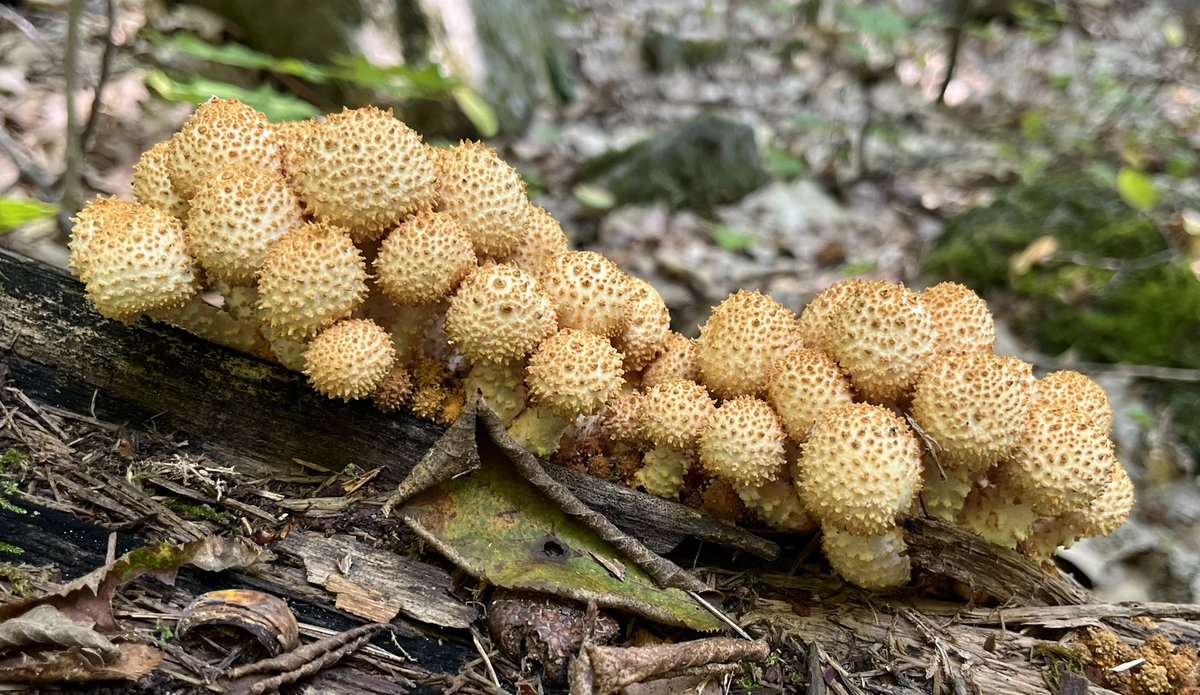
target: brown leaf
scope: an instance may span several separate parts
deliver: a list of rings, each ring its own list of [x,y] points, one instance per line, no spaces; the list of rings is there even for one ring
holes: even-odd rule
[[[79,682],[114,680],[134,681],[155,669],[163,659],[163,654],[149,645],[134,643],[117,644],[118,651],[113,659],[106,663],[93,652],[76,647],[68,650],[32,653],[22,653],[0,661],[0,681],[25,683]]]

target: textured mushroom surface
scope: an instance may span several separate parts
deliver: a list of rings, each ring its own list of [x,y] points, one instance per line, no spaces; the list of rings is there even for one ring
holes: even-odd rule
[[[854,292],[854,288],[867,281],[855,278],[839,282],[816,294],[800,314],[798,321],[798,328],[802,342],[807,347],[827,352],[831,349],[830,332],[834,317],[842,311],[843,302]]]
[[[698,440],[698,454],[704,469],[711,474],[728,480],[738,487],[759,485],[778,476],[786,464],[784,443],[786,434],[778,417],[766,402],[751,396],[739,396],[721,404],[710,417]]]
[[[469,233],[477,255],[496,260],[505,260],[526,242],[530,210],[524,183],[517,171],[498,156],[494,148],[472,141],[462,141],[459,145],[437,152],[435,160],[437,183],[444,209],[456,217]]]
[[[184,200],[190,200],[208,177],[221,169],[236,164],[247,164],[274,171],[282,171],[282,155],[274,134],[274,130],[265,115],[236,100],[214,98],[198,107],[173,139],[175,145],[169,150],[168,171],[170,180],[176,193]]]
[[[834,570],[846,580],[865,589],[878,590],[902,586],[909,581],[911,574],[911,563],[904,554],[907,549],[907,545],[900,530],[893,528],[877,535],[859,536],[828,527],[822,534],[822,548],[827,559]]]
[[[784,349],[798,340],[796,317],[792,312],[765,295],[757,292],[739,291],[716,306],[701,329],[696,351],[697,363],[703,381],[713,394],[721,398],[732,398],[743,395],[759,396],[766,394],[772,364]]]
[[[611,261],[598,253],[589,251],[575,251],[557,257],[541,277],[541,286],[554,304],[560,327],[584,330],[606,338],[619,334],[629,322],[628,302],[629,278]]]
[[[806,440],[811,429],[822,416],[831,409],[853,403],[853,392],[849,379],[836,362],[825,354],[816,350],[800,349],[783,354],[773,365],[767,391],[767,400],[779,415],[790,438],[797,444]]]
[[[647,440],[657,446],[669,446],[678,449],[688,449],[695,445],[699,434],[716,411],[716,405],[704,387],[692,381],[676,380],[654,386],[647,390],[640,402],[639,414],[641,431]]]
[[[524,357],[556,330],[556,314],[549,298],[539,290],[534,279],[516,267],[502,264],[488,264],[478,268],[465,278],[451,300],[446,313],[445,330],[452,344],[472,363],[506,362]]]
[[[540,278],[556,259],[569,251],[569,241],[560,224],[544,208],[529,204],[528,219],[528,229],[525,239],[513,252],[508,260],[534,277]]]
[[[620,390],[623,381],[622,356],[607,340],[588,332],[570,329],[562,329],[541,343],[529,360],[526,382],[534,402],[560,416],[573,418],[578,415],[595,413]]]
[[[1116,460],[1112,443],[1092,419],[1082,411],[1068,404],[1032,406],[1019,441],[1010,458],[1001,464],[1002,484],[1010,485],[1041,514],[1052,515],[1083,508],[1102,493],[1111,476],[1113,464]]]
[[[395,359],[395,354],[389,334],[371,320],[349,319],[337,323],[324,330],[311,341],[306,352],[304,373],[317,391],[331,398],[339,398],[346,401],[370,396],[391,373]]]
[[[662,349],[670,331],[670,318],[668,309],[661,295],[651,284],[639,278],[627,276],[628,322],[621,332],[614,336],[614,346],[624,355],[626,370],[639,371],[655,359]]]
[[[73,219],[72,235],[68,245],[70,253],[68,267],[73,274],[86,284],[89,278],[89,245],[98,231],[107,226],[124,223],[137,207],[137,203],[117,198],[98,196],[87,203]]]
[[[1047,406],[1057,403],[1071,404],[1082,411],[1095,422],[1098,428],[1106,434],[1111,431],[1114,414],[1108,397],[1103,387],[1085,375],[1071,370],[1062,370],[1049,373],[1037,381],[1033,390],[1033,403],[1039,406]]]
[[[132,190],[135,201],[158,208],[182,221],[186,220],[189,204],[188,200],[179,194],[170,180],[169,163],[173,153],[175,139],[171,138],[156,144],[140,156],[134,167]]]
[[[351,315],[367,296],[365,261],[361,253],[353,244],[346,230],[321,223],[307,223],[297,230],[285,236],[272,246],[260,270],[259,289],[259,311],[264,321],[281,335],[302,338]]]
[[[868,535],[884,533],[893,526],[897,515],[908,508],[921,483],[921,450],[917,440],[904,421],[887,409],[876,405],[857,403],[834,409],[815,426],[803,447],[803,453],[798,465],[798,483],[806,508],[825,527],[839,528],[849,533]]]
[[[943,282],[926,289],[921,294],[921,300],[930,315],[932,325],[937,335],[936,351],[941,352],[993,352],[996,339],[994,321],[985,301],[972,290],[961,284],[950,282]]]
[[[661,351],[650,364],[645,367],[642,374],[642,385],[647,388],[673,379],[699,380],[699,371],[696,360],[696,342],[677,333],[671,332],[665,337]]]
[[[469,236],[454,217],[444,212],[425,211],[408,218],[384,238],[374,265],[379,287],[395,303],[402,306],[414,306],[434,303],[445,299],[476,266],[476,258]]]

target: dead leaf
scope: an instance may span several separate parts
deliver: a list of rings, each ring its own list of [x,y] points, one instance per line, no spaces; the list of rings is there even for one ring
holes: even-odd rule
[[[109,639],[87,626],[82,625],[66,617],[55,607],[48,605],[40,605],[17,617],[0,623],[0,654],[14,647],[41,646],[76,647],[100,654],[106,659],[114,657],[119,650]]]
[[[136,643],[120,643],[115,657],[106,663],[94,653],[77,647],[64,651],[22,653],[0,661],[0,681],[23,683],[82,682],[112,680],[134,681],[151,672],[162,662],[163,654],[149,645]]]

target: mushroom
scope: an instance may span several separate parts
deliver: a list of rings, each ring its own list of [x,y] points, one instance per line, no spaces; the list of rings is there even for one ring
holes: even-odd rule
[[[530,210],[523,179],[515,169],[498,156],[495,149],[475,141],[461,141],[457,146],[436,151],[434,158],[437,184],[444,209],[456,217],[470,236],[477,256],[503,262],[527,240]]]
[[[1017,548],[1019,543],[1028,537],[1038,516],[1031,506],[1017,492],[1002,484],[997,485],[984,480],[984,484],[973,488],[967,496],[956,520],[959,525],[995,544],[1010,548]]]
[[[669,499],[677,499],[683,484],[683,476],[692,465],[693,457],[689,450],[695,447],[699,435],[716,411],[715,404],[704,387],[694,381],[676,380],[657,385],[647,390],[640,403],[639,416],[639,428],[643,437],[653,448],[644,455],[642,467],[635,476],[635,483],[654,495]]]
[[[432,207],[436,199],[433,165],[420,136],[388,111],[368,107],[359,109],[345,109],[340,113],[331,115],[303,138],[298,149],[288,153],[291,180],[301,200],[318,221],[348,229],[355,243],[376,240],[410,214]]]
[[[395,363],[391,370],[371,395],[372,401],[377,409],[386,413],[398,412],[408,400],[413,390],[412,378],[405,367]]]
[[[587,331],[605,338],[617,336],[629,322],[629,277],[611,261],[598,253],[590,251],[575,251],[556,257],[541,277],[540,285],[554,305],[560,327]]]
[[[270,245],[302,226],[304,222],[299,201],[280,173],[249,165],[232,165],[216,172],[201,184],[192,200],[186,226],[189,248],[210,279],[232,286],[249,286],[255,284],[258,272],[266,258]]]
[[[1101,494],[1081,509],[1064,513],[1057,516],[1038,519],[1033,525],[1030,533],[1019,546],[1022,552],[1035,559],[1046,560],[1052,557],[1059,547],[1071,547],[1079,538],[1110,535],[1126,523],[1135,504],[1135,492],[1133,484],[1123,465],[1118,460],[1111,464],[1109,481]]]
[[[340,398],[345,401],[371,396],[391,372],[395,361],[395,353],[389,334],[373,321],[365,319],[345,319],[325,329],[309,342],[305,357],[304,373],[315,390],[332,399]]]
[[[671,332],[665,337],[661,351],[655,359],[643,369],[641,384],[645,388],[676,379],[698,381],[700,377],[696,361],[696,342],[677,333]]]
[[[784,445],[786,434],[779,418],[765,401],[751,396],[739,396],[722,403],[709,418],[698,439],[698,455],[703,468],[710,474],[730,481],[736,487],[755,486],[776,478],[786,465]]]
[[[661,295],[651,284],[639,278],[627,276],[628,322],[624,329],[613,338],[614,346],[624,355],[626,372],[638,372],[654,360],[661,350],[670,332],[670,318],[668,309]]]
[[[714,308],[706,323],[701,327],[696,354],[697,363],[703,382],[716,397],[731,399],[743,395],[756,396],[766,395],[772,363],[781,355],[786,347],[796,342],[798,338],[795,314],[762,293],[743,291],[731,295]]]
[[[1056,403],[1071,404],[1092,419],[1100,430],[1107,435],[1111,432],[1114,415],[1109,399],[1103,387],[1087,376],[1075,371],[1063,370],[1049,373],[1035,383],[1033,391],[1033,403],[1044,406]]]
[[[748,510],[774,530],[798,533],[810,533],[817,529],[817,523],[807,511],[801,498],[795,480],[796,466],[794,462],[775,478],[754,486],[743,486],[736,489],[740,499]]]
[[[824,528],[837,528],[849,533],[868,536],[886,533],[892,529],[897,515],[908,509],[921,484],[921,450],[917,440],[903,419],[882,406],[856,403],[834,409],[817,421],[804,445],[798,467],[797,481],[805,506]]]
[[[911,579],[911,562],[904,554],[907,549],[902,530],[894,527],[878,534],[859,536],[832,527],[823,527],[822,549],[832,568],[844,579],[864,589],[879,590],[903,586]]]
[[[768,384],[767,400],[779,415],[788,434],[792,441],[799,444],[806,440],[809,432],[820,417],[829,410],[853,402],[853,392],[848,377],[835,361],[820,351],[809,349],[800,349],[785,354],[775,361]]]
[[[830,331],[834,317],[841,312],[844,300],[854,292],[856,287],[867,281],[857,278],[852,278],[838,282],[816,294],[800,314],[798,321],[799,336],[805,346],[827,352],[831,350]]]
[[[527,401],[524,379],[526,363],[524,359],[515,359],[503,362],[482,361],[473,365],[464,382],[464,389],[467,394],[479,393],[489,408],[507,425],[526,407]]]
[[[378,286],[391,301],[402,306],[416,306],[437,303],[447,298],[457,287],[462,280],[476,268],[476,258],[469,236],[455,217],[446,212],[424,211],[408,218],[384,237],[374,264]]]
[[[932,322],[918,295],[901,285],[883,281],[872,281],[853,284],[839,303],[839,309],[830,322],[828,337],[828,351],[849,375],[856,392],[871,402],[882,403],[896,403],[904,399],[933,354],[936,335]]]
[[[98,231],[106,227],[125,223],[138,207],[137,203],[112,197],[98,196],[87,203],[72,220],[73,225],[68,247],[70,251],[68,267],[73,274],[86,284],[90,277],[88,265],[90,258],[88,247]]]
[[[547,211],[529,202],[528,221],[528,230],[525,239],[507,260],[536,278],[540,278],[556,259],[569,251],[569,241],[561,226]]]
[[[260,269],[258,310],[261,318],[277,335],[303,339],[343,318],[348,318],[361,305],[367,294],[365,262],[361,253],[353,244],[346,230],[318,222],[305,224],[293,232],[284,236],[271,246]]]
[[[984,300],[966,286],[951,282],[944,282],[925,289],[921,294],[921,301],[930,315],[933,328],[937,334],[936,352],[993,352],[996,339],[994,320]]]
[[[476,269],[464,279],[451,299],[446,313],[445,330],[452,345],[473,364],[509,362],[523,358],[556,330],[556,315],[549,297],[538,289],[536,281],[522,270],[510,265],[488,263]]]
[[[236,100],[214,98],[198,107],[173,138],[174,144],[169,150],[167,168],[170,181],[177,195],[184,200],[190,200],[208,177],[226,167],[236,164],[247,164],[274,171],[283,171],[281,154],[272,126],[264,114]]]
[[[139,203],[158,208],[182,221],[186,220],[189,207],[188,200],[179,194],[171,182],[169,174],[169,164],[175,144],[175,137],[156,144],[141,155],[134,167],[132,191],[135,200]]]
[[[535,405],[527,408],[509,424],[509,432],[518,443],[536,455],[545,456],[557,451],[562,434],[576,417],[597,412],[606,402],[617,394],[622,384],[622,356],[607,340],[586,331],[562,329],[542,342],[530,357],[526,373],[526,382],[531,399]]]

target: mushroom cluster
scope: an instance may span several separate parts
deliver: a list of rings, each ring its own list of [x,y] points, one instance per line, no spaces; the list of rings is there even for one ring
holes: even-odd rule
[[[1133,504],[1132,486],[1109,441],[1112,413],[1103,390],[1084,375],[1061,371],[1036,380],[1028,363],[994,354],[993,320],[983,300],[963,286],[945,282],[919,293],[891,282],[851,280],[819,293],[800,315],[759,292],[738,291],[715,307],[694,341],[671,331],[667,306],[657,291],[594,251],[572,251],[558,222],[528,200],[521,176],[489,147],[470,141],[433,149],[388,111],[351,108],[319,120],[277,125],[238,101],[215,99],[201,106],[175,136],[145,152],[135,170],[132,201],[97,197],[76,217],[69,264],[102,316],[128,322],[144,314],[304,373],[315,390],[333,399],[369,399],[384,412],[405,411],[446,424],[456,418],[470,394],[479,393],[524,448],[707,510],[718,517],[799,533],[820,529],[828,562],[847,580],[869,589],[899,586],[911,575],[898,515],[928,513],[1042,560],[1081,537],[1109,533],[1123,523]]]

